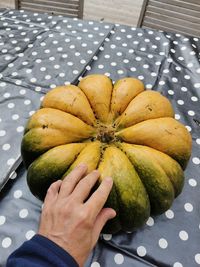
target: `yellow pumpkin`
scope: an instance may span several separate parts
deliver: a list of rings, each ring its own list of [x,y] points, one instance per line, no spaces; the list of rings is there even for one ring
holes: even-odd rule
[[[64,178],[74,167],[83,162],[88,165],[88,172],[98,168],[101,174],[99,182],[106,176],[112,176],[114,184],[106,205],[115,209],[117,213],[116,217],[108,222],[103,231],[111,234],[120,230],[131,231],[143,225],[148,218],[150,214],[160,214],[169,209],[175,197],[179,195],[183,187],[184,177],[183,171],[189,159],[191,151],[191,137],[184,125],[175,120],[173,108],[169,100],[158,92],[152,91],[146,91],[142,82],[133,78],[125,78],[118,81],[113,85],[111,80],[107,76],[101,75],[89,75],[82,79],[78,85],[60,86],[48,92],[43,99],[41,107],[30,119],[27,124],[22,142],[21,149],[24,162],[28,170],[27,179],[31,192],[40,199],[44,199],[47,190],[51,183],[58,179]]]

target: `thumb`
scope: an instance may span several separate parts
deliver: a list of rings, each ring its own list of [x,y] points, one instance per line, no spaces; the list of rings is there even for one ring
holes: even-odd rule
[[[95,243],[92,245],[95,245],[99,237],[101,231],[104,226],[108,220],[109,220],[115,217],[116,215],[116,213],[114,209],[110,208],[103,208],[100,212],[96,218],[94,225],[93,234],[93,241],[94,239],[93,243]]]

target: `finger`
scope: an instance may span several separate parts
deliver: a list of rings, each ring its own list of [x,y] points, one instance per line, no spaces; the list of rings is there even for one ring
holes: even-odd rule
[[[100,175],[99,171],[95,170],[93,171],[82,179],[77,185],[73,192],[73,196],[79,201],[84,202],[85,200],[88,196],[91,190],[97,181]]]
[[[50,206],[55,202],[58,196],[59,190],[61,186],[62,182],[61,180],[57,180],[57,181],[51,184],[47,191],[47,192],[44,202],[44,206],[48,206],[46,205]]]
[[[96,219],[93,230],[93,246],[95,245],[103,228],[107,221],[115,217],[116,215],[116,213],[114,209],[110,208],[103,208],[97,216]]]
[[[70,195],[73,191],[76,185],[83,177],[86,173],[87,169],[87,166],[84,164],[80,164],[65,177],[62,183],[59,194],[59,198],[64,198]]]
[[[91,216],[95,219],[103,207],[108,197],[113,185],[113,181],[111,177],[105,177],[98,188],[87,201],[85,204],[90,211],[91,212]]]

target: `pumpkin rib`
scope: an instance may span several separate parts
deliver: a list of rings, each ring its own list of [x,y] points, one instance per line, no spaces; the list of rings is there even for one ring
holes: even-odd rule
[[[68,170],[66,171],[65,175],[66,175],[77,166],[81,163],[83,163],[87,164],[88,169],[87,170],[87,174],[96,169],[97,169],[98,164],[101,157],[100,154],[100,145],[101,145],[99,141],[94,141],[96,142],[91,142],[85,143],[86,145],[83,149],[78,156],[70,166]]]
[[[113,86],[113,94],[111,100],[111,112],[115,114],[113,114],[114,120],[115,120],[122,114],[132,100],[145,89],[144,86],[144,85],[141,81],[131,77],[126,77],[128,78],[123,78],[115,82],[115,84]]]
[[[112,82],[110,78],[104,75],[98,74],[97,75],[93,74],[82,78],[78,85],[78,87],[83,91],[84,91],[87,96],[89,102],[95,114],[97,119],[104,123],[108,121],[107,120],[109,115],[109,108],[111,96],[111,93],[113,86]],[[111,92],[108,94],[109,90]]]
[[[186,128],[179,122],[173,118],[169,117],[164,118],[160,118],[150,119],[146,121],[141,122],[127,128],[121,130],[115,133],[116,138],[119,140],[130,143],[135,144],[148,146],[152,148],[156,149],[168,155],[174,159],[180,164],[184,170],[190,157],[191,149],[191,137]]]
[[[132,99],[120,117],[116,120],[117,128],[123,129],[137,124],[144,121],[151,119],[161,118],[166,117],[174,117],[174,113],[173,108],[169,100],[158,92],[156,91],[142,91]]]
[[[59,86],[57,87],[53,90],[48,92],[45,96],[41,104],[41,108],[52,108],[57,109],[75,116],[82,120],[84,122],[89,125],[95,125],[95,118],[93,110],[86,96],[82,90],[77,86],[71,85],[67,85],[69,86]],[[76,104],[77,100],[79,102]]]
[[[172,203],[174,199],[174,189],[173,185],[171,181],[164,171],[156,161],[152,160],[146,152],[141,149],[141,146],[136,146],[132,144],[122,143],[121,145],[122,151],[126,152],[126,155],[133,165],[138,174],[138,175],[146,190],[148,194],[150,200],[151,206],[151,212],[154,214],[160,214],[168,210]]]
[[[107,176],[112,176],[117,192],[118,200],[120,206],[117,206],[120,212],[122,229],[129,231],[141,226],[142,223],[148,219],[150,210],[149,209],[149,199],[146,190],[141,181],[134,167],[123,151],[112,145],[105,150],[103,160],[99,166],[98,170],[100,171],[101,175],[100,180]],[[121,201],[123,204],[123,208],[120,211]],[[132,209],[135,210],[134,216],[131,211]],[[123,174],[125,175],[126,179],[123,179]],[[109,198],[107,202],[109,205]]]
[[[74,161],[84,148],[84,143],[75,143],[73,144],[61,145],[50,149],[40,156],[29,166],[27,176],[27,182],[31,190],[31,192],[41,200],[43,200],[49,187],[51,183],[57,180],[62,179],[63,175],[69,167],[70,163]],[[58,161],[58,154],[60,157],[62,153],[62,155]],[[69,160],[69,166],[66,165]],[[41,187],[38,193],[38,187]],[[65,160],[62,159],[64,154]],[[65,152],[63,155],[63,150]]]

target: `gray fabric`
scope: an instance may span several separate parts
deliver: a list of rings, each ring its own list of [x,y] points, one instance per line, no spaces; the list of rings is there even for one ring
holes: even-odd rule
[[[200,172],[200,107],[199,103],[200,93],[200,66],[199,62],[200,48],[200,42],[198,38],[190,38],[176,34],[172,34],[117,25],[105,30],[107,24],[67,19],[72,24],[81,24],[95,35],[94,40],[98,40],[99,36],[95,29],[89,27],[99,27],[105,34],[100,37],[100,43],[96,46],[90,42],[92,54],[86,55],[85,50],[80,46],[80,42],[74,43],[79,34],[71,31],[72,40],[70,44],[77,45],[78,49],[83,53],[82,57],[88,62],[82,65],[72,53],[68,45],[64,46],[64,36],[59,33],[64,32],[69,35],[63,17],[53,17],[54,25],[48,20],[48,15],[38,15],[43,19],[39,22],[34,14],[23,12],[21,17],[19,11],[5,11],[4,16],[22,20],[31,19],[30,24],[34,22],[34,27],[39,28],[39,32],[32,36],[31,32],[26,31],[34,41],[34,46],[24,50],[24,58],[16,57],[15,46],[8,46],[16,64],[10,68],[5,68],[1,79],[4,84],[0,84],[1,95],[0,108],[2,129],[6,131],[6,135],[0,137],[2,142],[11,144],[10,149],[3,151],[0,159],[1,169],[1,177],[6,181],[5,176],[14,165],[13,161],[11,166],[7,165],[7,159],[20,157],[19,148],[22,132],[19,126],[23,126],[31,113],[39,107],[41,96],[53,85],[62,84],[66,81],[77,82],[78,77],[93,73],[102,73],[110,76],[114,81],[125,76],[137,77],[143,81],[147,88],[159,91],[170,99],[174,107],[177,119],[185,124],[193,136],[193,146],[192,155],[187,169],[185,173],[185,184],[182,194],[175,200],[171,209],[161,216],[150,217],[145,226],[133,233],[120,233],[116,235],[101,235],[100,240],[86,263],[86,267],[102,267],[131,266],[142,267],[146,266],[173,267],[194,267],[200,265],[200,228],[199,201],[200,189],[199,182]],[[11,174],[11,178],[1,192],[0,213],[0,266],[4,266],[7,256],[24,241],[32,236],[37,230],[42,203],[31,195],[26,183],[26,171],[22,165]],[[62,70],[59,69],[59,73],[65,73],[65,78],[59,76],[57,70],[48,59],[50,54],[42,52],[46,49],[50,49],[52,54],[55,58],[56,64],[60,65],[64,63],[51,42],[50,38],[54,40],[61,37],[59,45],[71,56],[64,62],[73,61],[73,68],[62,65]],[[45,67],[52,79],[44,81],[42,73],[38,68]],[[35,58],[32,54],[36,49],[42,60],[43,64],[35,62]],[[87,32],[81,32],[82,42],[86,43],[88,39]],[[49,31],[45,30],[46,25],[55,36],[48,37]],[[20,117],[16,120],[11,119],[14,113],[18,113]],[[72,74],[75,64],[79,74]],[[16,107],[7,108],[10,102],[14,103]],[[38,78],[34,83],[30,82],[30,78]],[[22,61],[29,61],[28,65],[23,66]],[[42,41],[46,43],[45,48],[40,46]],[[26,75],[26,68],[33,70]],[[18,72],[17,76],[13,77],[12,72]],[[14,84],[18,80],[22,80],[21,84]],[[0,40],[5,39],[5,30],[3,30],[4,35]],[[41,40],[35,37],[42,36]],[[47,24],[38,26],[43,22]],[[55,28],[60,25],[62,29]],[[9,44],[10,39],[6,39]],[[28,14],[28,18],[24,15]],[[0,132],[2,136],[4,132]]]

